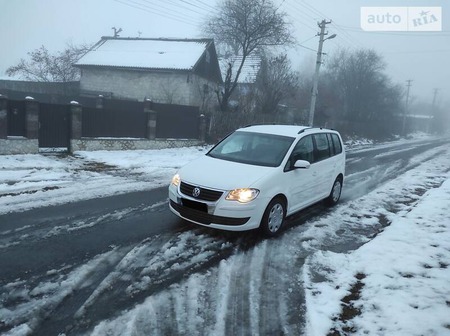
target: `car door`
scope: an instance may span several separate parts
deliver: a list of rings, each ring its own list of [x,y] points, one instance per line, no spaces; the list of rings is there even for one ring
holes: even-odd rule
[[[308,135],[299,140],[299,141],[294,148],[286,165],[284,174],[287,181],[286,185],[288,190],[289,199],[288,201],[289,207],[288,212],[291,213],[299,210],[311,204],[320,199],[317,188],[317,176],[318,172],[314,162],[314,150],[313,139],[311,135]],[[298,160],[304,160],[310,162],[311,166],[308,168],[294,168],[293,165]]]
[[[334,174],[335,166],[335,162],[333,162],[330,144],[326,133],[318,133],[313,135],[314,142],[315,148],[315,154],[316,178],[318,194],[320,195],[320,199],[324,198],[328,196],[331,190],[332,181],[335,177]]]

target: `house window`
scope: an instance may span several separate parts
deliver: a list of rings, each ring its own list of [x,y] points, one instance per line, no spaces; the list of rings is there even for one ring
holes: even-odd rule
[[[206,63],[210,63],[210,54],[208,50],[207,50],[205,55],[205,59]]]

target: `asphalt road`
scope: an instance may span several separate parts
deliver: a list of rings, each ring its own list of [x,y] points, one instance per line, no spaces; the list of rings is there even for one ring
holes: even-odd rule
[[[99,321],[114,316],[117,312],[131,307],[153,293],[163,290],[180,281],[190,274],[201,272],[218,265],[220,261],[237,252],[250,250],[264,239],[256,232],[227,233],[195,227],[180,220],[167,209],[167,187],[157,189],[37,209],[20,213],[13,213],[0,216],[0,246],[4,246],[0,254],[0,285],[3,292],[5,285],[18,280],[24,281],[31,287],[48,278],[52,270],[60,270],[68,267],[73,268],[84,264],[96,256],[115,248],[124,255],[144,242],[152,242],[155,249],[177,239],[180,234],[189,230],[198,230],[204,239],[205,234],[209,240],[208,246],[216,255],[204,262],[190,265],[187,271],[164,274],[155,284],[137,292],[132,298],[124,296],[121,287],[114,293],[99,298],[97,303],[87,308],[89,319],[82,318],[74,322],[74,314],[111,271],[119,261],[98,268],[97,274],[93,274],[91,285],[84,287],[46,313],[37,324],[35,335],[56,335],[60,332],[75,334],[85,332]],[[343,202],[362,196],[379,185],[385,183],[420,163],[413,160],[419,154],[444,144],[446,139],[400,145],[394,148],[369,150],[347,154],[347,173],[350,177],[344,187]],[[289,218],[287,227],[297,226],[312,218],[322,216],[331,211],[319,203]],[[351,242],[336,242],[336,249],[353,249]],[[0,333],[10,329],[0,324]],[[238,321],[240,312],[236,311],[234,321]],[[229,332],[238,332],[232,326]]]

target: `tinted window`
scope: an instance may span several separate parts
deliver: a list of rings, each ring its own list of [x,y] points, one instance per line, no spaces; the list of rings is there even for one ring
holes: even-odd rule
[[[342,151],[342,146],[339,138],[337,134],[331,134],[334,147],[335,151],[336,154],[340,154]]]
[[[292,168],[292,167],[298,159],[299,160],[304,160],[309,162],[312,163],[314,162],[314,147],[313,143],[312,136],[307,136],[303,138],[298,142],[293,150],[288,163],[288,167]]]
[[[337,154],[335,151],[335,148],[333,144],[332,137],[330,133],[327,133],[327,138],[330,150],[330,151],[331,156],[333,156]]]
[[[322,133],[318,134],[315,134],[314,137],[316,146],[316,150],[315,161],[320,161],[322,160],[330,157],[330,151],[327,137],[326,133]]]
[[[295,138],[284,136],[241,131],[235,132],[214,147],[207,155],[215,158],[242,163],[264,166],[275,167],[280,165]]]

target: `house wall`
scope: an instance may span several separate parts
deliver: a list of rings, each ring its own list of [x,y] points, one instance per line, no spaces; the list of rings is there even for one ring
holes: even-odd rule
[[[210,87],[214,86],[214,83],[207,81],[192,73],[184,72],[151,72],[132,70],[113,69],[103,68],[83,68],[80,84],[80,89],[82,94],[107,94],[112,93],[112,97],[117,98],[134,99],[142,102],[146,98],[152,99],[153,101],[163,103],[196,106],[201,106],[203,102],[200,90],[203,90],[203,84],[209,83]]]

